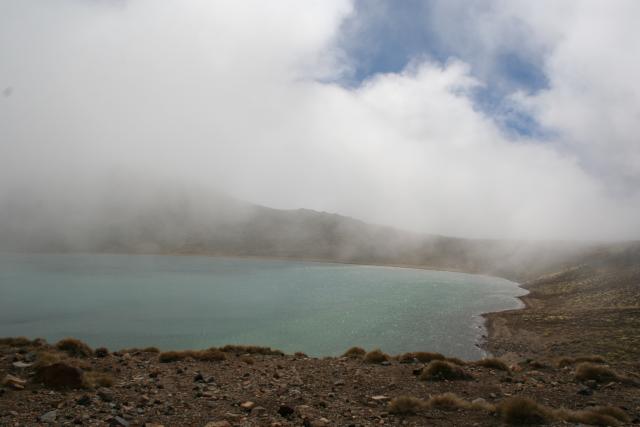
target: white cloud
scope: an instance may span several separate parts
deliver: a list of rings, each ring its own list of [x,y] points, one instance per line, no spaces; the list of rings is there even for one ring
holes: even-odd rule
[[[402,73],[376,76],[356,89],[325,82],[350,67],[335,42],[341,23],[352,10],[349,1],[172,1],[97,2],[4,1],[0,29],[0,87],[12,86],[12,95],[0,99],[0,188],[35,187],[43,191],[78,193],[80,187],[90,189],[116,169],[190,182],[203,182],[249,200],[277,207],[305,207],[334,211],[367,220],[435,233],[474,236],[548,238],[640,238],[638,195],[612,193],[605,176],[623,170],[634,178],[638,148],[630,133],[636,126],[638,92],[628,91],[635,58],[626,56],[625,71],[615,72],[608,84],[597,81],[598,70],[607,71],[611,64],[598,64],[598,52],[611,61],[624,49],[585,42],[575,47],[566,31],[521,9],[500,3],[499,16],[518,16],[549,54],[544,63],[552,85],[548,92],[519,100],[538,115],[543,124],[560,130],[562,140],[547,142],[508,139],[491,118],[474,109],[469,90],[480,82],[466,63],[453,60],[445,66],[417,60]],[[602,29],[603,34],[623,34],[628,20],[613,16],[608,19],[624,21]],[[586,67],[582,86],[574,75]],[[499,38],[487,37],[489,45]]]

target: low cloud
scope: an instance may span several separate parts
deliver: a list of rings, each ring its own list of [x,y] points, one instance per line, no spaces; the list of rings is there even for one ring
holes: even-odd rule
[[[10,96],[0,97],[0,200],[36,194],[43,199],[62,198],[92,205],[123,175],[151,188],[165,182],[216,189],[242,199],[277,208],[307,208],[330,211],[411,230],[468,237],[497,237],[547,239],[640,239],[637,130],[640,109],[638,87],[633,77],[640,56],[615,45],[626,30],[635,32],[632,20],[616,14],[603,19],[617,24],[598,27],[598,38],[584,39],[582,18],[568,8],[556,25],[526,10],[500,2],[495,32],[506,14],[524,21],[535,39],[527,49],[546,53],[542,63],[550,84],[548,89],[534,94],[512,93],[513,103],[556,133],[552,139],[538,140],[506,134],[496,118],[475,108],[472,91],[485,83],[471,60],[453,58],[444,64],[417,56],[401,73],[375,75],[353,88],[339,83],[354,65],[340,44],[341,25],[357,11],[349,1],[287,1],[275,3],[252,1],[56,1],[6,1],[0,21],[0,89],[10,88]],[[487,51],[496,37],[483,38]]]

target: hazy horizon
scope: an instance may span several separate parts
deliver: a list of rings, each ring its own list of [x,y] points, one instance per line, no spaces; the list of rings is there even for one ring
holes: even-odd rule
[[[490,0],[475,2],[429,0],[404,2],[345,0],[300,2],[125,0],[0,0],[0,220],[7,227],[32,228],[31,218],[58,217],[75,226],[106,218],[113,222],[146,206],[161,206],[168,198],[202,210],[201,215],[221,209],[211,201],[217,193],[276,209],[313,209],[414,232],[457,237],[526,240],[623,241],[640,239],[640,84],[639,3],[633,1],[537,2]],[[23,209],[18,217],[7,212],[18,205]]]

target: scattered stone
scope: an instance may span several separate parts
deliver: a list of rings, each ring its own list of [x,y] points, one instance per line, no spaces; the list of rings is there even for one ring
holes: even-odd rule
[[[264,407],[260,406],[255,406],[251,411],[251,415],[257,417],[259,417],[265,415],[267,410]]]
[[[54,423],[56,422],[57,414],[57,410],[53,410],[44,414],[39,418],[41,422],[48,423]]]
[[[334,386],[343,386],[345,385],[345,381],[343,380],[338,380],[334,382]]]
[[[13,362],[12,365],[15,368],[19,370],[22,370],[30,367],[34,364],[32,363],[27,363],[20,361],[16,361],[18,362]]]
[[[197,373],[194,377],[193,381],[196,382],[203,382],[205,381],[204,377],[201,373]]]
[[[12,375],[6,375],[2,381],[1,383],[2,385],[10,387],[16,390],[23,390],[25,386],[26,382],[26,380],[20,378]]]
[[[129,427],[130,423],[123,418],[119,416],[116,416],[108,420],[109,424],[110,427]]]
[[[91,402],[91,398],[87,395],[85,394],[77,400],[76,401],[77,404],[82,406],[86,406],[90,404]]]
[[[257,405],[253,402],[251,401],[247,401],[242,403],[241,402],[240,407],[243,409],[249,411],[250,411]]]
[[[381,402],[390,400],[391,399],[387,396],[383,395],[375,395],[377,396],[372,396],[371,399],[377,402]]]
[[[214,422],[210,422],[205,425],[205,427],[231,427],[231,424],[227,421],[216,421]]]
[[[97,390],[97,394],[103,401],[108,402],[112,402],[113,400],[113,395],[111,391],[105,388],[100,388]]]
[[[278,414],[283,417],[288,417],[294,414],[295,410],[291,406],[285,405],[281,405],[278,410]]]
[[[588,387],[585,387],[578,390],[577,394],[585,396],[589,396],[593,394],[593,390],[592,389]]]
[[[313,408],[307,405],[299,405],[295,407],[295,412],[300,418],[305,419],[311,419],[313,416]]]

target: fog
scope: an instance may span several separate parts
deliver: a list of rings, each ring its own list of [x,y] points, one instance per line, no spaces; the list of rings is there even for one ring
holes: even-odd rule
[[[433,15],[424,19],[451,44],[451,57],[445,62],[417,55],[400,73],[374,74],[356,85],[346,84],[355,66],[345,47],[346,23],[359,25],[360,8],[349,1],[336,1],[74,0],[0,0],[0,223],[13,236],[23,231],[33,240],[54,231],[77,240],[88,239],[93,228],[143,218],[139,213],[181,207],[168,228],[198,224],[179,235],[195,235],[240,211],[256,213],[242,201],[279,209],[309,209],[330,212],[414,232],[474,238],[529,239],[627,240],[640,238],[640,55],[637,2],[566,2],[554,9],[554,2],[487,1],[478,20],[454,2],[434,2]],[[516,90],[507,94],[512,106],[534,117],[546,131],[544,138],[506,131],[500,118],[476,107],[472,93],[489,78],[495,57],[507,49],[520,48],[537,57],[550,84],[535,94]],[[231,202],[233,214],[220,213]]]

